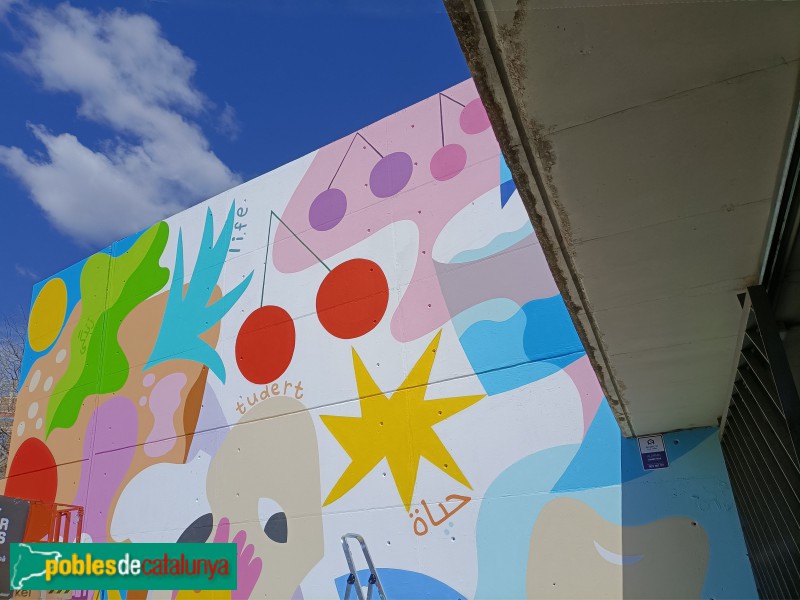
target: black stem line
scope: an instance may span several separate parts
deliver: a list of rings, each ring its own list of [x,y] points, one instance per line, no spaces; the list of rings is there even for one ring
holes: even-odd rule
[[[356,133],[359,137],[360,137],[382,158],[384,158],[384,155],[379,152],[360,132]]]
[[[270,244],[272,221],[273,211],[271,211],[270,216],[268,231],[268,236],[266,248],[265,265],[264,270],[264,274],[262,282],[261,304],[262,308],[264,299],[266,278],[267,269],[269,252]]]
[[[445,142],[443,122],[443,115],[442,98],[443,94],[439,93],[438,95],[439,105],[440,121],[440,125],[442,145],[444,148]]]
[[[273,216],[290,231],[290,232],[315,258],[319,262],[330,272],[331,270],[325,262],[304,242],[302,240],[274,211],[271,211],[271,218]]]
[[[449,96],[443,93],[439,93],[439,96],[442,96],[459,105],[462,107],[465,107],[465,105],[456,100]]]
[[[327,189],[330,189],[348,154],[358,134],[356,132],[353,137],[336,170],[329,184]]]

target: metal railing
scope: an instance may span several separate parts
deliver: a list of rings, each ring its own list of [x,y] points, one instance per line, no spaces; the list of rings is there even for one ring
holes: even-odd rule
[[[743,301],[743,314],[739,335],[740,350],[733,378],[731,401],[722,425],[721,442],[759,593],[762,598],[800,598],[800,401],[780,335],[774,319],[771,305],[763,286],[749,287]]]

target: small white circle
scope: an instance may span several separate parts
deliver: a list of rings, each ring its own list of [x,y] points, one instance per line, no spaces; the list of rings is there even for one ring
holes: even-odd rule
[[[42,428],[43,422],[42,418],[41,417],[36,420],[35,427],[38,430]]]
[[[41,370],[36,370],[31,378],[29,385],[29,392],[34,392],[38,386],[41,376]]]
[[[56,363],[61,363],[65,360],[67,352],[66,349],[61,349],[57,354],[55,359]]]
[[[45,380],[45,382],[43,386],[43,391],[48,392],[52,386],[53,382],[53,378],[54,377],[50,376]]]
[[[35,416],[38,411],[38,402],[33,402],[30,406],[28,410],[28,418],[32,418],[31,419]]]
[[[21,421],[23,422],[20,422],[17,428],[17,435],[21,437],[24,433],[25,427],[25,421]]]

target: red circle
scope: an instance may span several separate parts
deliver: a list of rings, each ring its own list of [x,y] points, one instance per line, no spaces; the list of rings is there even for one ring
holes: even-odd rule
[[[291,316],[282,308],[272,305],[257,308],[249,315],[238,332],[235,348],[236,360],[241,373],[252,383],[261,384],[272,382],[282,375],[288,367],[294,354],[295,344],[295,328]]]
[[[55,501],[58,484],[57,468],[55,460],[51,452],[45,443],[35,438],[29,438],[22,443],[17,450],[11,463],[6,482],[5,495],[18,498],[51,503]]]
[[[316,301],[317,313],[321,324],[330,334],[342,339],[350,339],[362,336],[375,328],[384,315],[388,305],[389,293],[387,280],[381,268],[375,262],[365,259],[352,259],[341,264],[328,273],[319,288]]]

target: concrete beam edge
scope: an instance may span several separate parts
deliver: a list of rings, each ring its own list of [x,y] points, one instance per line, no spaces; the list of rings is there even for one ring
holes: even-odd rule
[[[502,65],[499,49],[490,47],[489,36],[485,33],[488,26],[489,11],[482,0],[443,0],[461,47],[518,190],[532,221],[549,266],[609,404],[624,435],[628,437],[636,435],[624,397],[624,390],[620,389],[614,376],[596,324],[592,316],[588,300],[581,284],[566,241],[561,233],[569,223],[561,223],[566,217],[560,214],[548,188],[546,170],[542,162],[542,153],[548,154],[544,144],[535,151],[523,133],[526,129],[524,117],[512,98],[508,74],[498,68],[498,64]],[[535,131],[529,131],[533,138],[542,137]]]

